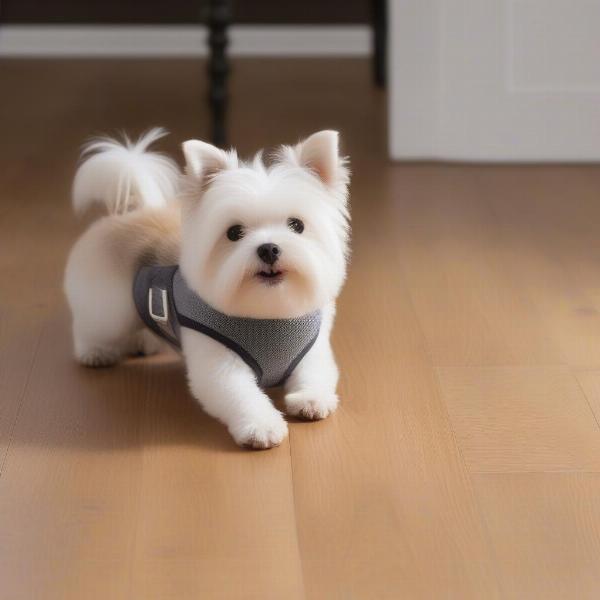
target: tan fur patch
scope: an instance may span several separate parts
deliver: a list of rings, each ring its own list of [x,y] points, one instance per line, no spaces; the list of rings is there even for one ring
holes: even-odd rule
[[[179,203],[174,203],[169,207],[157,209],[141,209],[116,217],[108,217],[112,221],[109,235],[108,244],[116,259],[129,264],[133,264],[138,268],[147,264],[162,265],[177,264],[179,260],[181,229],[181,211]]]

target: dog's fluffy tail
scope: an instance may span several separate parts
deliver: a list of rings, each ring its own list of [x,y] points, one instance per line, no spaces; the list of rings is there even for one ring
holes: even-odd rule
[[[180,176],[180,172],[175,162],[169,158],[156,152],[148,151],[150,145],[167,134],[163,128],[152,128],[133,143],[125,134],[123,142],[107,137],[95,138],[85,145],[82,154],[84,161],[79,167],[74,178],[72,193],[73,206],[77,213],[82,213],[95,203],[105,207],[109,214],[121,214],[137,208],[166,206],[177,194]]]

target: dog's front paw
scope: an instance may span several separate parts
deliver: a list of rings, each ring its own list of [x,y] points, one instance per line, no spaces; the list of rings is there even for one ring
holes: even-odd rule
[[[268,449],[280,445],[287,435],[288,431],[287,423],[279,412],[273,410],[273,413],[244,423],[238,426],[230,428],[230,432],[238,445],[252,449]]]
[[[339,401],[336,393],[322,394],[308,390],[302,390],[286,394],[284,401],[287,414],[300,418],[308,420],[319,420],[325,418],[335,411]]]

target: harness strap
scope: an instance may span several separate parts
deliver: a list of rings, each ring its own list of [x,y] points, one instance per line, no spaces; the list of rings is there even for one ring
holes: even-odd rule
[[[318,336],[322,314],[318,311],[296,318],[284,319],[258,319],[228,316],[211,307],[188,287],[177,266],[163,267],[142,267],[137,275],[134,284],[134,300],[141,318],[150,329],[177,349],[181,349],[180,328],[185,327],[202,333],[221,343],[240,356],[253,371],[260,386],[269,387],[282,384],[314,344]]]
[[[173,276],[178,269],[177,265],[155,269],[150,267],[142,267],[135,277],[133,294],[136,307],[141,318],[147,327],[170,343],[176,350],[181,350],[180,337],[180,326],[176,315],[177,313],[173,295]]]

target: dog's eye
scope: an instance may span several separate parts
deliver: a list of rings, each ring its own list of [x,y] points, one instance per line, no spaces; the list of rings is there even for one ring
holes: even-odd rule
[[[227,238],[231,241],[237,241],[241,239],[244,235],[244,230],[242,226],[238,224],[228,227],[227,234],[226,232]]]
[[[304,225],[303,221],[297,218],[289,218],[287,222],[289,228],[296,233],[301,234],[304,230]]]

